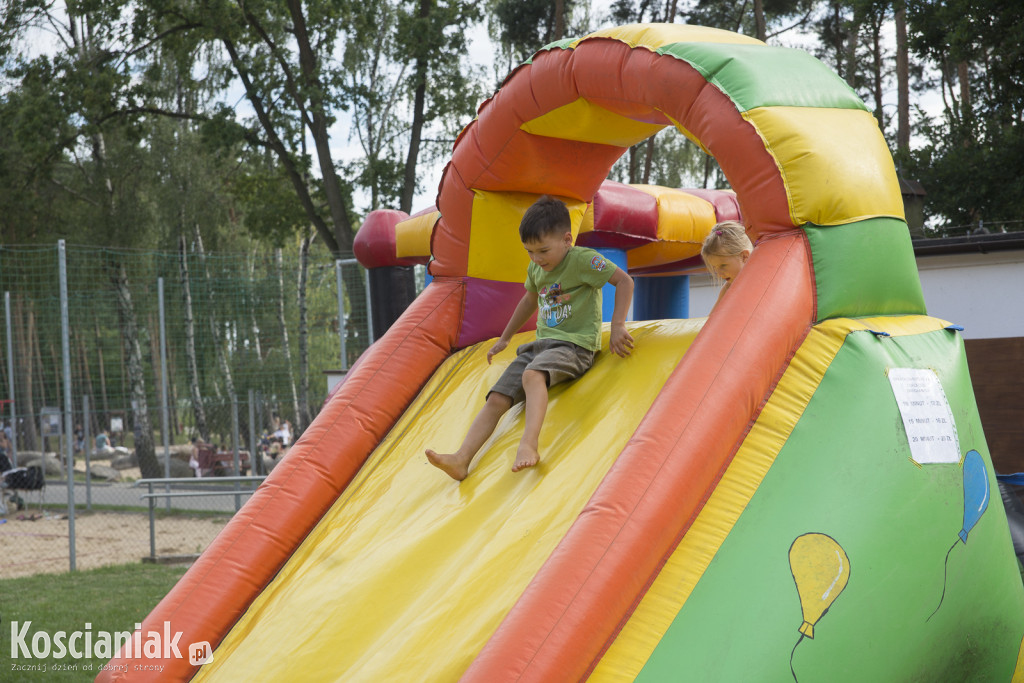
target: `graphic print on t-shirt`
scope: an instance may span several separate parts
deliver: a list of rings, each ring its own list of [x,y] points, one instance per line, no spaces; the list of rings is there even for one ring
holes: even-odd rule
[[[549,329],[555,327],[570,317],[572,312],[572,307],[569,301],[571,296],[567,293],[562,293],[561,283],[555,283],[549,286],[541,288],[539,292],[541,303],[539,317],[544,320]]]

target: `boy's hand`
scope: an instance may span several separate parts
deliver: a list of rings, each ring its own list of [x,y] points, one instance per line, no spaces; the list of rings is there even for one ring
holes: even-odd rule
[[[612,323],[611,327],[609,343],[610,350],[617,355],[624,358],[630,355],[634,345],[634,341],[631,335],[627,331],[624,323]]]
[[[494,356],[499,353],[503,350],[508,346],[508,342],[504,340],[499,338],[487,353],[487,361],[489,365],[490,365]]]

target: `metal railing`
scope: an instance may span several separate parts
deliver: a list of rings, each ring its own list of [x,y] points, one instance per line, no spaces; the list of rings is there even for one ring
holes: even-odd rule
[[[226,477],[194,478],[161,478],[141,479],[135,482],[134,487],[147,486],[147,492],[139,497],[147,500],[149,512],[150,560],[157,560],[156,545],[155,512],[156,508],[155,501],[159,498],[166,498],[169,506],[172,498],[184,498],[234,496],[234,511],[237,512],[241,506],[241,496],[250,495],[256,491],[259,484],[265,480],[267,476],[230,476]],[[234,484],[231,489],[212,491],[181,490],[171,491],[172,486],[186,486],[190,487],[210,485],[223,485]],[[248,489],[243,489],[242,484],[254,484],[258,486]],[[157,486],[166,488],[162,493],[153,490]]]

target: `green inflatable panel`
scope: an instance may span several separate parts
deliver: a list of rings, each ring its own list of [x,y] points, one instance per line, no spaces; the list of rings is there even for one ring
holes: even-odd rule
[[[956,333],[942,330],[914,336],[888,337],[860,331],[849,335],[752,500],[639,675],[639,681],[826,681],[830,683],[900,681],[1011,681],[1024,629],[1024,596],[999,496],[988,506],[997,485],[976,408],[961,339]],[[963,463],[916,464],[887,373],[892,368],[935,370],[953,415]],[[818,584],[804,567],[817,564],[827,578]]]
[[[831,69],[803,50],[762,45],[743,45],[716,43],[676,43],[661,48],[656,52],[674,56],[687,62],[709,81],[730,97],[742,113],[758,107],[782,106],[835,108],[866,110],[864,103]]]
[[[924,314],[926,309],[910,236],[905,222],[891,218],[875,218],[847,225],[824,227],[809,225],[804,227],[812,250],[818,308],[816,320],[845,317],[854,318],[871,315]]]

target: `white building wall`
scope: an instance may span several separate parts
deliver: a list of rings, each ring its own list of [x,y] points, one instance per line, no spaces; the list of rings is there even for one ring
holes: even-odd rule
[[[962,334],[965,339],[1024,337],[1024,251],[1001,251],[986,254],[978,253],[918,257],[918,266],[928,314],[949,321],[965,328]]]
[[[693,318],[708,317],[718,295],[719,287],[706,273],[690,275],[690,289],[689,316]]]
[[[918,266],[927,309],[930,315],[964,327],[963,338],[970,339],[1024,337],[1024,251],[1000,251],[986,254],[978,253],[943,255],[918,257]],[[718,288],[706,274],[697,274],[690,277],[690,318],[707,317],[717,297]]]

